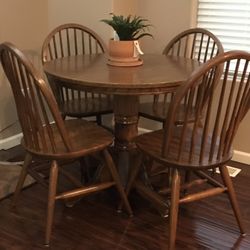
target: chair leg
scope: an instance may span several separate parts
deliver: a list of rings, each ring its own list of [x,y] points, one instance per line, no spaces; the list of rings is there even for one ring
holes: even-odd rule
[[[149,187],[150,189],[154,190],[154,188],[152,184],[152,182],[150,178],[152,175],[153,177],[152,170],[153,166],[155,162],[154,160],[150,158],[148,161],[141,160],[140,164],[143,168],[143,177],[145,185]],[[138,174],[137,172],[136,174]]]
[[[11,206],[12,208],[16,206],[17,200],[22,188],[26,177],[28,173],[28,168],[31,162],[32,162],[32,158],[31,154],[27,153],[26,153],[23,166],[19,177],[15,191],[12,199]]]
[[[184,183],[188,183],[190,181],[191,177],[191,171],[190,170],[186,170],[185,172]],[[185,188],[182,193],[184,194],[182,195],[186,195],[188,191],[188,190],[189,189]]]
[[[112,176],[116,184],[117,189],[125,206],[127,211],[130,216],[134,215],[133,214],[131,207],[129,203],[126,195],[121,183],[120,178],[117,171],[111,156],[107,149],[106,148],[103,152],[105,160],[106,160],[107,165],[109,168]]]
[[[133,169],[130,172],[130,174],[128,182],[126,188],[126,195],[130,195],[129,194],[133,186],[134,182],[136,178],[137,177],[142,165],[143,159],[142,154],[139,154],[135,160],[133,165]]]
[[[177,169],[173,169],[172,171],[171,190],[171,200],[170,213],[169,232],[169,245],[168,249],[171,250],[175,249],[176,234],[177,228],[178,213],[179,207],[180,186],[180,177]]]
[[[102,118],[100,114],[96,115],[96,121],[99,126],[103,125],[102,124]]]
[[[90,176],[89,172],[90,168],[89,159],[87,157],[89,156],[86,156],[80,159],[79,160],[80,164],[81,178],[81,182],[84,184],[88,183],[90,180]]]
[[[57,187],[58,171],[58,165],[56,161],[52,161],[50,172],[49,187],[48,199],[47,216],[46,230],[45,237],[45,246],[49,246],[52,229],[52,225],[54,213],[55,201],[56,191]]]
[[[133,163],[133,168],[130,172],[130,175],[128,181],[125,192],[126,192],[127,198],[132,188],[136,178],[138,175],[139,171],[141,167],[142,161],[143,157],[142,159],[142,154],[139,154],[137,158],[136,157],[134,164]],[[118,207],[118,211],[120,211],[122,210],[123,202],[121,201]]]
[[[186,170],[185,173],[185,183],[190,181],[191,175],[191,171],[190,170]]]
[[[219,168],[220,170],[221,176],[225,185],[227,188],[229,199],[231,203],[236,219],[241,233],[243,235],[247,234],[246,233],[245,228],[243,224],[243,221],[238,203],[236,195],[231,178],[228,171],[227,167],[224,165]]]

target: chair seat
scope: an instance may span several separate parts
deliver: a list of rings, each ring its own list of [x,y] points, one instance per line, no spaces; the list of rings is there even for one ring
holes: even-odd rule
[[[59,104],[59,108],[64,115],[75,117],[84,117],[100,115],[112,113],[113,111],[113,103],[111,98],[101,98],[95,97],[97,98],[88,98],[76,99],[64,101],[64,102]]]
[[[103,149],[112,144],[113,140],[113,135],[108,131],[92,122],[87,121],[82,119],[74,119],[70,120],[65,120],[65,126],[67,130],[69,138],[72,143],[73,150],[69,152],[65,149],[65,145],[62,140],[58,133],[58,129],[57,129],[55,124],[52,124],[52,129],[54,138],[56,138],[55,141],[57,151],[55,154],[50,144],[47,145],[47,151],[41,150],[37,150],[31,149],[26,147],[24,142],[22,139],[22,143],[26,150],[36,155],[46,159],[50,158],[57,159],[61,159],[63,158],[68,159],[80,157]],[[45,141],[49,141],[48,137]]]
[[[163,129],[140,135],[135,140],[137,147],[144,152],[149,155],[157,161],[163,163],[169,167],[174,167],[183,169],[183,167],[189,169],[194,170],[207,169],[217,167],[232,158],[233,152],[231,149],[230,154],[225,155],[223,160],[218,161],[216,157],[218,150],[218,143],[215,145],[214,150],[215,153],[213,158],[209,160],[207,152],[205,152],[204,157],[200,162],[200,156],[201,140],[196,140],[194,144],[194,154],[191,160],[190,157],[190,152],[191,138],[192,134],[190,129],[185,136],[184,149],[179,161],[177,160],[178,152],[178,145],[180,145],[181,132],[181,128],[176,127],[174,134],[174,139],[171,143],[169,149],[169,153],[166,157],[162,157],[162,148],[164,135],[164,131]],[[206,144],[207,151],[211,145],[211,135]],[[202,132],[201,130],[196,133]]]
[[[140,116],[155,120],[160,122],[164,122],[166,118],[169,109],[170,103],[171,102],[157,102],[152,104],[152,102],[150,103],[141,103],[139,107],[139,114]],[[187,109],[187,106],[183,104],[179,108],[176,119],[176,124],[180,124],[183,123]],[[192,108],[188,119],[191,123],[192,122],[194,121],[195,113],[195,108]]]

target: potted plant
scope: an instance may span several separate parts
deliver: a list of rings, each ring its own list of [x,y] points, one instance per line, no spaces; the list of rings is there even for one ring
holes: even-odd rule
[[[114,38],[109,41],[109,59],[108,63],[112,65],[119,66],[131,66],[138,65],[142,64],[142,60],[139,59],[139,53],[142,53],[139,46],[138,39],[139,39],[145,36],[152,36],[148,31],[149,27],[151,26],[148,22],[148,20],[143,18],[139,16],[135,16],[129,15],[125,17],[121,15],[117,15],[111,14],[113,18],[109,19],[105,19],[101,20],[103,22],[109,25],[113,28],[114,32]]]

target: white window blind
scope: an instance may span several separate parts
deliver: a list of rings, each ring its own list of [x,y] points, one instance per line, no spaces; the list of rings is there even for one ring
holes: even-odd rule
[[[250,51],[250,0],[198,0],[197,26],[208,29],[218,37],[222,43],[225,51],[237,49],[237,50],[241,50]]]

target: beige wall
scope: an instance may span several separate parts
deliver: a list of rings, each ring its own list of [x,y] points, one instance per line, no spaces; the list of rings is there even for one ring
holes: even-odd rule
[[[172,37],[181,31],[190,27],[191,19],[190,11],[191,9],[191,0],[179,0],[175,1],[167,0],[159,0],[155,1],[149,0],[138,0],[138,14],[150,20],[150,21],[153,26],[150,30],[154,37],[154,40],[148,37],[143,40],[143,50],[148,53],[154,52],[155,53],[161,53],[164,47]]]
[[[49,3],[48,13],[49,31],[58,25],[69,22],[74,22],[83,24],[96,31],[103,39],[106,43],[110,37],[111,31],[109,27],[99,20],[106,18],[109,18],[109,13],[113,12],[112,9],[113,0],[89,0],[85,1],[81,0],[75,0],[71,1],[67,0],[50,0]]]
[[[35,0],[37,1],[29,0],[7,0],[9,1],[0,0],[0,42],[6,41],[10,41],[27,52],[34,61],[36,65],[40,63],[40,58],[39,54],[41,46],[41,42],[47,31],[47,22],[48,18],[47,5],[47,0]],[[4,76],[1,67],[0,70],[0,108],[0,131],[17,120],[16,115],[15,108],[10,87]]]
[[[121,0],[114,0],[113,3],[113,13],[117,15],[129,15],[129,14],[133,15],[137,14],[137,4],[138,0],[125,0],[127,1]]]
[[[248,111],[248,113],[241,124],[237,134],[235,138],[234,145],[235,150],[242,151],[248,153],[250,153],[250,127],[249,129],[250,121],[250,114]],[[249,163],[250,165],[250,162]]]
[[[31,50],[29,49],[35,50],[40,49],[41,42],[47,31],[48,10],[48,1],[44,0],[35,0],[37,1],[29,0],[10,0],[6,1],[4,0],[0,0],[0,28],[0,37],[1,41],[5,40],[9,40],[11,41],[21,48]]]

